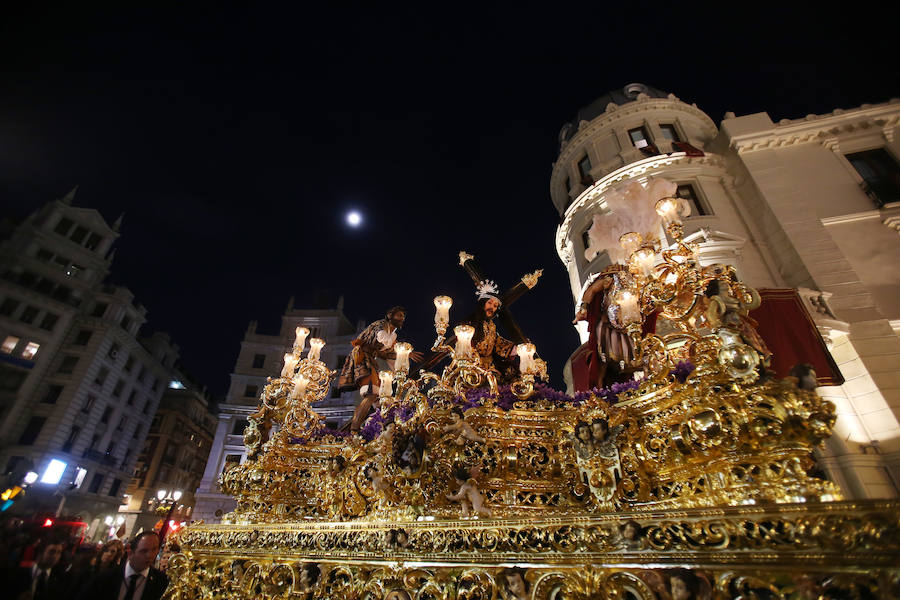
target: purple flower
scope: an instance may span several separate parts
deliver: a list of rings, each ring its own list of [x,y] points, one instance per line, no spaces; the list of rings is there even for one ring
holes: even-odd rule
[[[381,415],[380,411],[376,410],[367,420],[360,431],[360,435],[368,442],[370,442],[380,435],[383,429],[385,419]]]
[[[670,374],[680,383],[685,383],[688,377],[696,368],[690,360],[681,360],[676,364],[675,368],[670,371]]]

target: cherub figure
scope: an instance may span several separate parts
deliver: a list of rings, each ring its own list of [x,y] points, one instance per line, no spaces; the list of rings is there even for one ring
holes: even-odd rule
[[[640,547],[643,534],[643,529],[637,521],[630,519],[620,526],[620,532],[625,544],[626,548],[630,550],[636,549]]]
[[[455,502],[459,502],[461,506],[462,518],[468,518],[471,510],[478,516],[491,517],[492,513],[491,509],[485,505],[485,499],[479,489],[476,481],[465,468],[459,467],[454,472],[454,478],[460,487],[459,491],[455,494],[447,494],[447,499]]]
[[[528,600],[528,583],[525,577],[526,571],[520,567],[504,568],[499,574],[498,580],[502,583],[502,597],[506,600]]]
[[[372,486],[375,494],[381,496],[384,500],[389,500],[393,498],[393,490],[391,486],[379,472],[376,466],[370,463],[364,470],[364,476],[372,482]]]
[[[317,583],[321,574],[320,566],[316,563],[309,562],[303,564],[300,569],[296,587],[296,591],[301,594],[300,598],[312,598]]]
[[[478,443],[485,443],[485,438],[479,435],[472,426],[465,421],[463,410],[457,406],[452,408],[450,415],[451,422],[443,427],[444,434],[452,434],[456,436],[451,440],[455,445],[460,446],[464,445],[466,440],[469,440]]]
[[[594,452],[594,446],[591,427],[585,422],[578,422],[575,427],[573,444],[576,452],[577,459],[588,460]]]

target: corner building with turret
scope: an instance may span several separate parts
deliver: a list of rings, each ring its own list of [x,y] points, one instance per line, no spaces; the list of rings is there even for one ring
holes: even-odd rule
[[[560,152],[550,179],[551,198],[562,219],[556,233],[556,249],[568,273],[575,312],[590,277],[611,263],[603,250],[589,261],[585,255],[593,215],[606,209],[606,195],[629,181],[662,177],[677,184],[676,195],[687,200],[692,212],[684,221],[684,241],[697,244],[700,264],[722,263],[734,266],[741,280],[756,288],[795,288],[845,379],[842,385],[817,388],[819,394],[836,404],[838,417],[835,434],[818,453],[819,465],[849,498],[891,498],[900,494],[900,235],[900,144],[895,136],[900,118],[900,99],[774,123],[767,113],[738,116],[728,112],[719,126],[695,104],[638,82],[599,97],[560,129]],[[586,322],[576,326],[581,345],[589,339]],[[566,365],[566,379],[572,392],[571,367]]]

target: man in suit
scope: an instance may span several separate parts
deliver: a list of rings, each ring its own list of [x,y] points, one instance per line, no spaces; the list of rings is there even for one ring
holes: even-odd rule
[[[159,550],[160,543],[158,535],[152,531],[147,531],[136,536],[130,543],[130,555],[123,568],[111,569],[100,573],[85,587],[78,600],[159,600],[167,588],[168,579],[164,573],[152,566]]]
[[[68,578],[63,568],[59,563],[64,550],[64,543],[52,540],[43,543],[37,550],[35,554],[37,558],[32,567],[20,567],[10,570],[6,584],[5,591],[10,592],[10,597],[19,600],[48,600],[63,597],[67,586]]]

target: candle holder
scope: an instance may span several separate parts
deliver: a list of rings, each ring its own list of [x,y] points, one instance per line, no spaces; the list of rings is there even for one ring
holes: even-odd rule
[[[309,352],[307,356],[307,360],[313,362],[320,362],[320,355],[321,351],[325,344],[324,340],[320,338],[312,338],[310,341],[310,348]]]
[[[286,353],[284,356],[284,364],[281,373],[281,378],[293,378],[295,369],[296,369],[299,358],[296,354]]]
[[[441,295],[434,298],[434,304],[436,309],[435,318],[435,327],[437,334],[437,338],[431,350],[435,350],[442,346],[445,340],[445,335],[449,322],[449,310],[452,305],[452,299],[448,296]]]
[[[471,345],[471,341],[475,332],[474,327],[467,325],[459,325],[454,328],[454,333],[456,336],[456,345],[454,349],[454,358],[461,359],[471,358],[471,356],[474,352]]]
[[[394,366],[394,370],[398,377],[399,378],[405,378],[409,371],[409,356],[413,350],[413,346],[406,342],[399,342],[394,345],[394,348],[396,355]]]
[[[683,235],[683,229],[682,218],[686,217],[690,215],[690,205],[682,198],[669,197],[660,199],[655,205],[656,212],[660,215],[665,225],[666,232],[669,237],[676,241],[680,241]]]
[[[631,255],[641,246],[643,239],[639,233],[633,232],[629,232],[619,236],[619,243],[625,252],[626,255]]]
[[[302,326],[297,326],[295,332],[295,339],[292,352],[293,351],[294,356],[299,357],[305,348],[306,340],[310,333],[309,329]]]
[[[656,253],[652,246],[643,246],[631,254],[630,261],[630,267],[631,271],[645,278],[652,278],[653,274],[653,269],[656,259]]]

